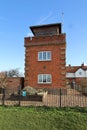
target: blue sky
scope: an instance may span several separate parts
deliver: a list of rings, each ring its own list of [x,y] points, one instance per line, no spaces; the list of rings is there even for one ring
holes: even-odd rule
[[[24,72],[24,58],[25,54],[24,45],[24,37],[31,35],[31,30],[30,32],[29,26],[54,23],[63,22],[63,27],[62,31],[67,34],[66,35],[67,44],[66,57],[66,64],[77,65],[79,65],[83,63],[87,64],[87,0],[38,0],[0,0],[0,71],[9,70],[9,69],[18,68],[20,69],[20,71]]]

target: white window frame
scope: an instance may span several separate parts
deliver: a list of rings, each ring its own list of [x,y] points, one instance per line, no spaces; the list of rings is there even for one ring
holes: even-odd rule
[[[52,56],[51,51],[41,51],[39,52],[38,53],[38,61],[51,61],[51,54]],[[50,54],[50,56],[47,55]],[[41,54],[41,59],[40,57]],[[45,54],[45,59],[44,57]]]
[[[51,84],[52,83],[52,75],[51,74],[38,74],[38,82],[39,84]],[[50,81],[48,81],[48,76],[50,77]],[[44,77],[46,77],[46,79],[45,79],[46,81],[44,81]],[[40,78],[42,78],[40,79]],[[40,80],[41,80],[41,81]]]

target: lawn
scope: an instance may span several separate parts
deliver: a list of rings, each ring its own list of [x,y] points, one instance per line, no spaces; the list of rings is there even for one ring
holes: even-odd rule
[[[40,107],[0,107],[0,130],[87,130],[87,108],[58,108]]]

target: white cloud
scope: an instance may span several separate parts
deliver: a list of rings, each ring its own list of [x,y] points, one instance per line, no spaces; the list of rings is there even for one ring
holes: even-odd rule
[[[52,17],[53,13],[51,12],[49,12],[49,14],[45,16],[42,16],[37,24],[42,24],[50,18]]]
[[[52,23],[50,22],[55,22],[56,20],[56,22],[60,21],[63,22],[63,17],[64,13],[62,12],[57,13],[59,12],[57,11],[51,11],[45,16],[40,17],[40,20],[36,23],[39,24],[44,24],[46,22],[47,23],[48,22]]]

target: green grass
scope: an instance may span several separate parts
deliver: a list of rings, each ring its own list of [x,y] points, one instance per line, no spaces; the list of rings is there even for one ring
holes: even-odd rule
[[[40,107],[0,107],[0,130],[87,130],[87,108],[58,108]]]

